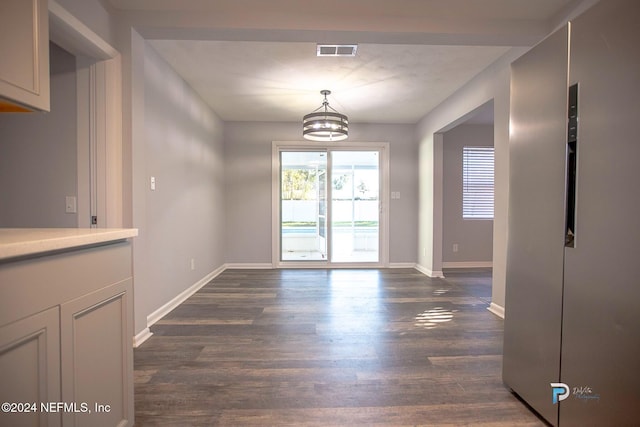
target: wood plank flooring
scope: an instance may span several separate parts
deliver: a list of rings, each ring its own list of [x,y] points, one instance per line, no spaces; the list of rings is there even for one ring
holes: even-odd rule
[[[504,387],[501,380],[502,321],[485,309],[490,301],[490,271],[449,272],[446,279],[431,279],[412,269],[340,270],[227,270],[152,327],[153,336],[135,351],[135,412],[137,426],[389,426],[420,425],[447,426],[541,426],[546,425]]]

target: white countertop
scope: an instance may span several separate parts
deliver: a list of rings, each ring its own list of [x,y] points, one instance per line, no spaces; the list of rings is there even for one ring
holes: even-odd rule
[[[90,229],[82,228],[0,228],[0,260],[16,257],[72,248],[109,242],[138,236],[138,229],[104,229],[94,228]]]

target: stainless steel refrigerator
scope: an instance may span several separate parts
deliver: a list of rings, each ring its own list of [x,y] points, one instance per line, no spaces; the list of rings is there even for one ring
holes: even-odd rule
[[[640,3],[636,0],[601,0],[577,18],[551,35],[512,64],[510,135],[510,187],[503,371],[504,383],[551,424],[565,426],[638,426],[640,422]]]

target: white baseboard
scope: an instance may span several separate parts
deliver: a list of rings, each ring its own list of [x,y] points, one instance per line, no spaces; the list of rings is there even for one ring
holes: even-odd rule
[[[225,266],[223,265],[206,276],[179,294],[171,300],[147,316],[147,327],[151,326],[187,299],[210,281],[225,270]]]
[[[270,263],[228,263],[224,265],[225,269],[272,269],[274,268],[272,264]]]
[[[389,264],[388,268],[395,269],[407,268],[411,269],[412,268],[416,268],[416,263],[389,263]]]
[[[493,268],[493,261],[486,261],[484,262],[443,262],[443,268]]]
[[[418,263],[415,267],[417,270],[431,278],[443,278],[445,277],[442,271],[435,270],[431,270],[419,264]]]
[[[133,343],[133,347],[136,348],[146,341],[148,339],[154,334],[152,333],[151,333],[149,328],[147,327],[140,332],[134,336]]]
[[[488,308],[487,308],[490,312],[503,319],[504,319],[505,315],[505,312],[504,307],[501,306],[492,302]]]

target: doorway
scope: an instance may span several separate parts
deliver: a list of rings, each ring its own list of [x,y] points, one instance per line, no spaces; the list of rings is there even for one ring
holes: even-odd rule
[[[276,266],[304,267],[309,266],[380,266],[386,263],[386,215],[384,195],[385,181],[385,147],[380,145],[336,146],[317,146],[311,147],[298,146],[279,146],[274,154],[277,159],[274,192],[275,217],[274,226],[274,259]]]
[[[124,225],[123,210],[123,172],[122,109],[121,60],[120,53],[100,36],[89,29],[57,2],[48,2],[50,40],[76,57],[77,109],[77,226],[83,228],[93,227],[106,228],[120,228]]]

